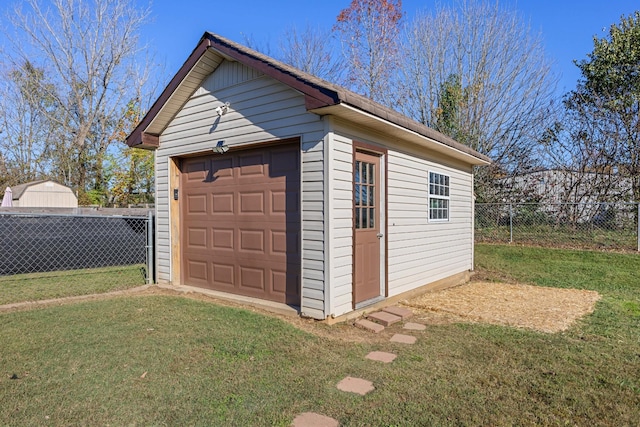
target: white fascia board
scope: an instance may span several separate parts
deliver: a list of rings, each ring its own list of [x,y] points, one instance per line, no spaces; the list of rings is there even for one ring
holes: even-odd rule
[[[420,134],[414,131],[405,128],[359,109],[343,103],[320,108],[309,111],[319,115],[334,115],[365,126],[371,127],[373,122],[377,125],[373,128],[391,134],[395,137],[417,145],[465,162],[472,165],[481,166],[491,164],[489,162]]]

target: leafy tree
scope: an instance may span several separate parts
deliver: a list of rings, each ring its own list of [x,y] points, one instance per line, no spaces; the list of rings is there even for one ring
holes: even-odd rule
[[[127,147],[123,145],[123,149],[117,155],[110,158],[110,169],[112,176],[111,195],[113,204],[117,206],[126,206],[130,204],[145,204],[154,202],[154,165],[155,157],[153,151]],[[139,122],[143,116],[137,99],[128,103],[119,123],[113,139],[123,141]]]
[[[397,94],[394,94],[394,80],[396,76],[399,63],[399,46],[400,26],[403,16],[401,0],[352,0],[349,7],[341,11],[333,28],[340,34],[344,54],[347,62],[348,80],[353,90],[379,102],[393,104],[397,101]]]
[[[564,102],[568,115],[569,139],[563,143],[570,148],[564,151],[574,153],[578,151],[584,155],[580,164],[586,164],[596,172],[615,172],[619,177],[628,179],[631,183],[633,200],[640,201],[640,12],[635,12],[628,17],[621,17],[620,24],[612,24],[606,37],[593,39],[594,47],[587,59],[576,62],[581,72],[581,77],[575,90],[566,95]]]
[[[466,0],[450,6],[441,6],[429,13],[419,13],[407,28],[402,56],[403,60],[402,69],[406,99],[402,105],[405,113],[427,125],[438,129],[476,150],[491,157],[494,163],[491,167],[478,169],[475,182],[478,199],[487,201],[502,195],[496,193],[496,182],[507,176],[530,170],[536,166],[536,152],[541,131],[548,127],[553,116],[556,78],[551,72],[550,62],[546,59],[540,37],[534,35],[519,15],[495,2],[480,0]]]
[[[452,74],[442,84],[438,96],[438,106],[435,112],[435,129],[461,142],[465,139],[460,130],[460,111],[464,104],[465,99],[465,95],[458,75]]]

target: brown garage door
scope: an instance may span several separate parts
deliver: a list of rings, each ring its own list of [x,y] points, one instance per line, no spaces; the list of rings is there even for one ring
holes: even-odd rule
[[[187,159],[182,161],[180,199],[183,284],[190,285],[291,304],[299,305],[300,273],[300,201],[299,144],[288,144]]]

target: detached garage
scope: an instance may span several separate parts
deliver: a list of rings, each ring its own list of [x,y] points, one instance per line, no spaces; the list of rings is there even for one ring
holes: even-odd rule
[[[467,279],[473,264],[473,166],[489,164],[488,158],[433,130],[379,104],[216,35],[206,32],[192,53],[127,141],[130,146],[156,150],[157,275],[160,282],[210,289],[296,307],[302,315],[320,319],[339,316],[410,293],[459,283]]]
[[[289,144],[284,143],[268,149],[257,148],[217,155],[200,156],[182,161],[180,189],[184,202],[181,206],[181,234],[186,238],[181,242],[185,284],[297,305],[300,299],[300,203],[299,143]]]

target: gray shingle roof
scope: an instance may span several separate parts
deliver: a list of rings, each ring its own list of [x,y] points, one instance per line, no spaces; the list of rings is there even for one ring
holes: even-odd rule
[[[143,146],[144,136],[151,136],[157,142],[157,135],[144,135],[144,131],[155,118],[169,98],[208,49],[212,49],[222,55],[254,68],[304,94],[307,110],[313,110],[343,104],[435,141],[485,162],[491,161],[488,157],[425,125],[359,94],[295,68],[247,47],[210,32],[205,32],[196,48],[140,123],[127,139],[129,146]]]

